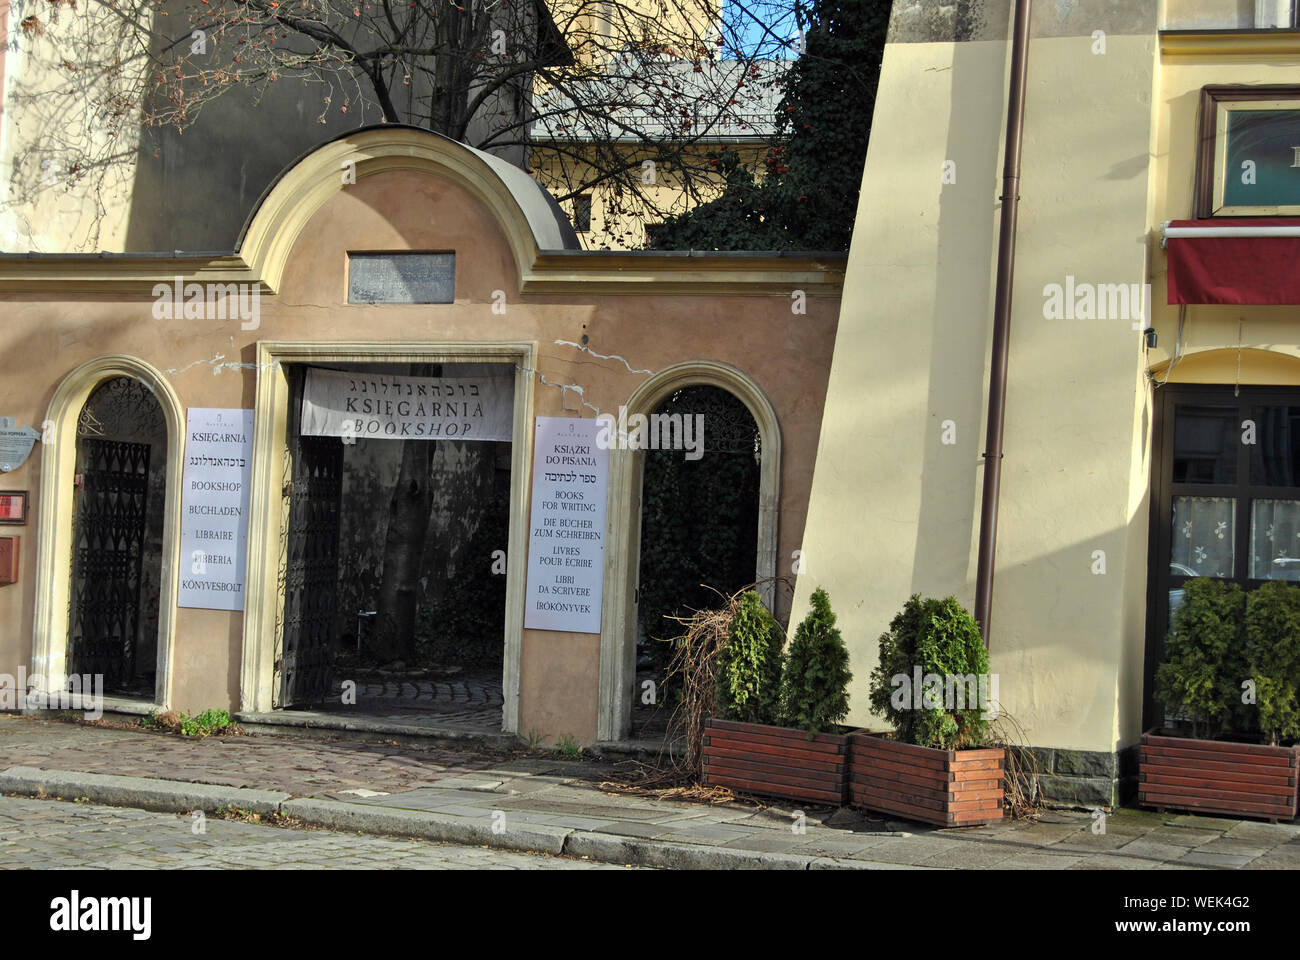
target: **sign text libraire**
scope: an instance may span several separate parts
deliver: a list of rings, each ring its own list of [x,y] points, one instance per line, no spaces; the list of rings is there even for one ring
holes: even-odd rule
[[[253,424],[253,410],[189,408],[187,420],[187,438],[183,476],[179,607],[243,611]]]

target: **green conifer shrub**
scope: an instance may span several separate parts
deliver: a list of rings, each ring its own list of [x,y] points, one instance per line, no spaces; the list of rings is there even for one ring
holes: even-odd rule
[[[808,730],[809,740],[818,733],[832,729],[848,715],[848,685],[852,677],[849,667],[849,653],[835,624],[836,619],[825,591],[819,588],[812,594],[810,611],[798,627],[790,643],[782,678],[781,711],[785,725]]]
[[[874,710],[890,720],[899,741],[948,751],[984,746],[988,733],[988,704],[979,701],[991,688],[987,653],[978,624],[953,596],[941,600],[913,595],[879,638],[879,663],[870,676],[870,701]],[[918,667],[921,679],[938,677],[930,684],[916,684]]]
[[[722,719],[761,724],[776,724],[780,722],[780,690],[782,667],[782,649],[785,639],[783,630],[763,604],[758,594],[753,590],[743,593],[738,601],[725,644],[719,655],[717,674],[717,695],[718,713]]]
[[[1156,698],[1168,712],[1191,722],[1193,738],[1208,738],[1239,725],[1240,681],[1249,675],[1244,648],[1244,620],[1245,594],[1236,583],[1197,577],[1185,583],[1183,601],[1176,611],[1165,644],[1165,657],[1156,674]],[[1259,617],[1261,627],[1265,618]]]
[[[1250,678],[1254,680],[1258,729],[1271,745],[1280,745],[1281,741],[1300,738],[1300,587],[1277,581],[1263,584],[1246,598],[1245,631],[1245,652]],[[1232,705],[1239,713],[1243,707],[1240,677],[1228,677],[1235,687],[1231,692],[1233,699]]]

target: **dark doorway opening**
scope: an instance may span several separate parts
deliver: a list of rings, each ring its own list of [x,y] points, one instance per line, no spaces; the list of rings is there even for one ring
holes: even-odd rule
[[[702,384],[678,389],[655,410],[655,416],[691,418],[703,428],[700,456],[681,449],[645,449],[642,487],[640,552],[637,597],[638,624],[637,682],[632,721],[633,737],[662,736],[671,709],[673,690],[662,687],[674,647],[671,642],[684,628],[673,618],[720,605],[722,599],[755,581],[762,446],[758,425],[743,402],[725,389]],[[654,680],[659,692],[656,705],[644,703],[645,680]]]
[[[501,731],[505,617],[505,552],[508,538],[511,453],[510,441],[314,437],[301,435],[301,411],[306,365],[286,366],[290,387],[288,509],[284,590],[283,671],[280,706],[358,714],[394,722],[465,727],[487,732]],[[406,570],[397,590],[414,594],[414,614],[403,621],[400,638],[377,636],[385,605],[384,567],[393,554],[389,528],[394,521],[411,525],[417,515],[423,519],[423,535],[405,538],[416,543],[416,556],[400,556]],[[437,364],[330,364],[333,371],[455,378],[512,373],[510,364]],[[410,457],[404,462],[404,445],[419,444],[417,480],[427,487],[427,498],[415,513],[394,504],[412,478]]]
[[[73,532],[71,602],[66,668],[68,675],[102,675],[105,694],[147,700],[155,699],[166,486],[167,430],[162,408],[148,386],[131,377],[116,377],[103,381],[89,396],[78,418],[73,503]]]

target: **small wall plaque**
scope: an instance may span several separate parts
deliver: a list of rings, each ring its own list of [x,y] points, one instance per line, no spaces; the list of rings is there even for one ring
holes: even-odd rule
[[[0,524],[11,525],[24,525],[27,521],[27,510],[28,492],[24,490],[0,490]]]
[[[21,536],[0,536],[0,585],[6,585],[18,583],[19,563],[21,551]]]
[[[426,304],[454,302],[455,286],[455,253],[349,253],[348,302],[362,304]]]
[[[19,429],[13,417],[0,417],[0,473],[10,472],[22,466],[26,461],[35,442],[42,435],[30,426]]]

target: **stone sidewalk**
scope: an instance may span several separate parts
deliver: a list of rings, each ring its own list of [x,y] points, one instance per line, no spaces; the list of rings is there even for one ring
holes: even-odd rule
[[[1300,867],[1300,823],[1278,824],[1123,809],[1098,820],[1086,812],[1047,811],[1035,820],[1009,821],[989,827],[943,830],[843,809],[839,810],[739,803],[711,805],[612,792],[599,786],[618,766],[523,751],[491,753],[271,736],[224,737],[193,740],[143,731],[113,729],[12,715],[0,717],[0,793],[88,798],[94,802],[172,811],[226,807],[277,812],[307,826],[566,854],[614,863],[683,868],[880,869],[918,868],[1011,869],[1288,869]]]

